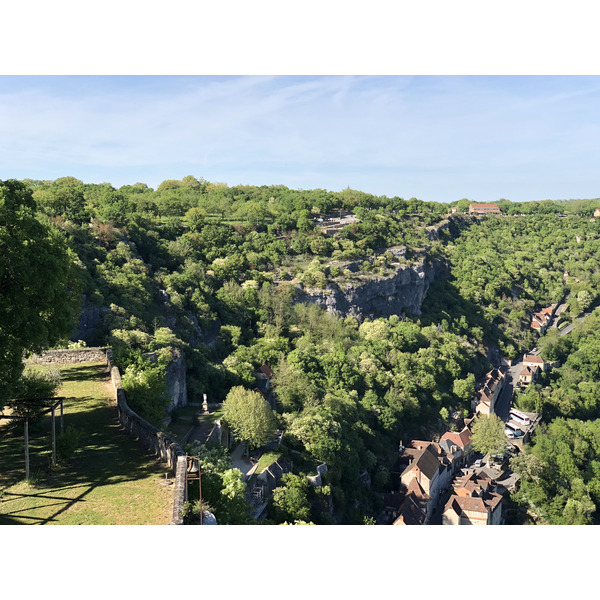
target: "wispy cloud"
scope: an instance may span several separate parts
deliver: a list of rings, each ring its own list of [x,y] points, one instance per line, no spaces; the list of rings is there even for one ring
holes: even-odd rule
[[[119,185],[144,178],[152,186],[164,179],[192,173],[214,180],[259,184],[284,183],[293,187],[323,187],[335,189],[349,185],[372,192],[449,201],[466,195],[478,199],[553,197],[600,195],[593,165],[598,163],[600,120],[597,109],[600,79],[594,77],[329,77],[26,77],[0,77],[0,176],[48,178],[69,174],[88,180],[101,178]]]

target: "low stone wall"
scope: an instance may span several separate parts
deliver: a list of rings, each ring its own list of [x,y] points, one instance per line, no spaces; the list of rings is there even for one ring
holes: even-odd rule
[[[107,352],[108,348],[82,348],[80,349],[59,349],[46,351],[38,355],[34,354],[24,362],[30,364],[75,363],[94,362],[107,362]]]
[[[175,476],[175,482],[172,524],[183,524],[183,505],[185,501],[185,483],[187,463],[185,453],[175,440],[143,419],[128,406],[123,388],[119,369],[113,365],[112,349],[106,349],[106,356],[110,370],[112,383],[115,390],[120,424],[147,449],[160,456],[162,461],[166,462],[171,469]]]
[[[318,487],[322,485],[322,478],[328,471],[326,462],[321,464],[316,467],[317,475],[313,476],[308,476],[307,478],[311,486]]]

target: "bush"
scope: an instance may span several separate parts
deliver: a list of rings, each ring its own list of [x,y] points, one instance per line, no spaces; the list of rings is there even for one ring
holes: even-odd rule
[[[68,462],[72,457],[79,446],[80,436],[80,432],[70,425],[63,432],[57,436],[56,445],[57,458],[59,462]]]
[[[130,364],[122,377],[122,385],[126,394],[127,402],[131,409],[150,422],[155,425],[159,425],[165,417],[167,407],[169,403],[169,399],[166,394],[165,367],[161,365],[153,365],[140,368]]]
[[[23,375],[18,383],[15,396],[20,399],[44,399],[53,397],[61,383],[60,376],[60,371],[56,368],[51,368],[44,370],[27,370]]]

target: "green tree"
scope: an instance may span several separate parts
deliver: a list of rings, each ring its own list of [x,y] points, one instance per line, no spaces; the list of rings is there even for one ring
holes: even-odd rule
[[[218,445],[194,443],[189,447],[185,447],[188,454],[199,457],[202,476],[202,510],[210,509],[214,514],[219,524],[246,524],[253,521],[249,513],[250,507],[245,498],[246,487],[243,481],[242,473],[237,469],[232,467],[230,456],[224,447]],[[200,502],[195,500],[198,496],[198,490],[191,488],[190,497],[193,503],[187,520],[199,520]]]
[[[223,403],[224,417],[236,437],[241,441],[246,443],[251,447],[258,447],[264,444],[272,438],[276,430],[275,416],[268,404],[260,393],[248,390],[239,385],[231,389]]]
[[[502,420],[496,414],[491,414],[486,416],[481,415],[475,420],[472,430],[472,441],[473,447],[476,451],[491,455],[498,454],[503,454],[506,448],[507,440]]]
[[[29,188],[23,183],[14,180],[0,181],[0,287],[3,307],[0,313],[0,402],[10,395],[10,390],[22,372],[22,357],[24,351],[39,351],[45,346],[53,344],[70,333],[80,304],[81,285],[74,255],[68,250],[62,234],[49,225],[44,225],[35,217],[36,205]]]
[[[306,477],[289,473],[283,475],[282,480],[283,485],[274,489],[272,503],[272,516],[276,523],[302,521],[309,521],[311,516],[311,506],[309,498],[310,485]]]
[[[148,365],[141,367],[132,363],[126,369],[122,377],[122,384],[126,394],[128,406],[133,410],[156,426],[165,418],[165,413],[169,400],[166,394],[165,373],[165,367],[161,365]]]

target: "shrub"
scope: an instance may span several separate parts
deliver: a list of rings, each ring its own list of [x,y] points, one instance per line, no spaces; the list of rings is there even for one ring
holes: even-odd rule
[[[70,425],[63,432],[57,436],[56,445],[57,458],[59,462],[68,462],[72,457],[79,446],[80,436],[80,432]]]

